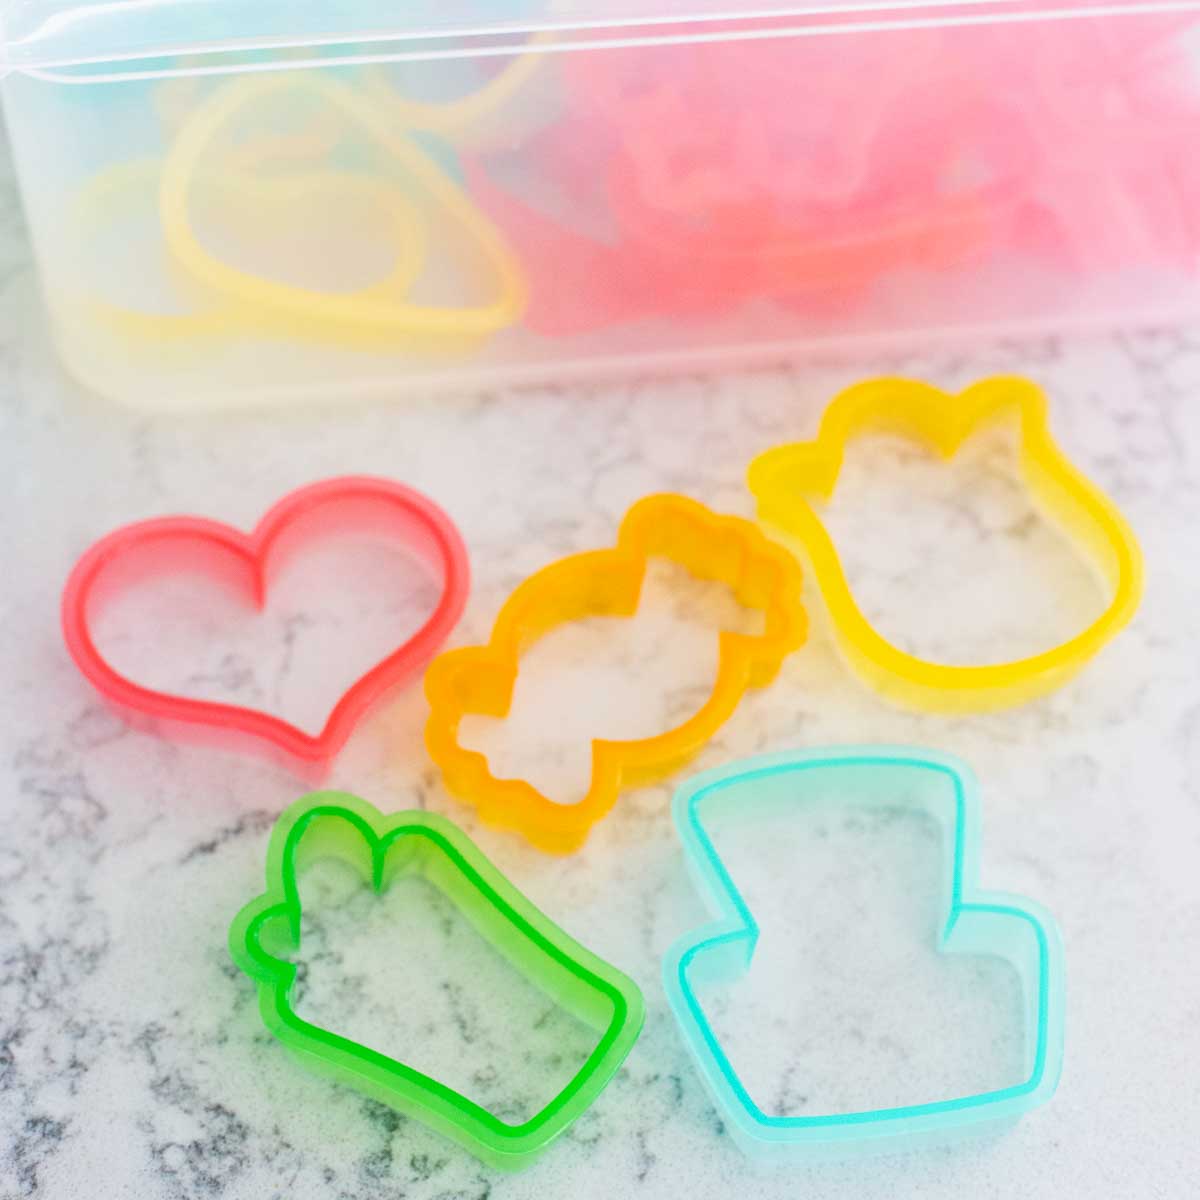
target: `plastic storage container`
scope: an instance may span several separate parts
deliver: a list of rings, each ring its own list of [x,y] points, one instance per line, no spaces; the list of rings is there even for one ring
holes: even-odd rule
[[[1016,330],[1194,311],[1200,287],[1200,4],[1019,1],[763,4],[739,17],[715,0],[448,0],[385,5],[376,0],[159,0],[141,4],[7,0],[4,10],[5,107],[47,303],[64,360],[79,378],[103,394],[161,409],[389,390],[413,383],[564,379],[583,371],[768,358],[830,341],[916,339],[972,328]]]

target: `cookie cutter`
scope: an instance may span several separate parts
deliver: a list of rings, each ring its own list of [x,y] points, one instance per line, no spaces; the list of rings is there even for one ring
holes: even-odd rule
[[[759,519],[793,538],[815,577],[828,609],[836,641],[845,658],[868,684],[896,703],[928,711],[973,712],[1020,704],[1062,686],[1131,620],[1143,590],[1143,564],[1136,537],[1117,507],[1070,463],[1049,433],[1046,397],[1035,384],[1017,377],[997,377],[978,382],[957,395],[914,381],[890,377],[862,383],[840,393],[824,412],[816,439],[777,447],[758,456],[750,465],[747,483],[757,499]],[[1010,662],[986,665],[949,665],[920,658],[896,647],[873,628],[854,600],[833,542],[812,504],[833,496],[848,442],[865,433],[894,433],[908,437],[948,460],[977,430],[1015,416],[1020,430],[1020,467],[1024,482],[1041,508],[1085,554],[1112,589],[1105,611],[1081,633],[1049,650]]]
[[[523,270],[497,228],[450,175],[402,128],[394,128],[368,96],[340,81],[323,75],[286,73],[232,80],[201,102],[179,130],[164,159],[121,164],[92,178],[77,200],[75,219],[82,235],[131,196],[157,187],[159,214],[167,256],[195,300],[193,311],[150,313],[91,294],[84,300],[87,310],[118,333],[145,341],[221,336],[243,328],[354,345],[404,346],[443,353],[469,350],[486,337],[517,322],[526,304]],[[394,248],[389,271],[366,287],[344,292],[301,286],[255,274],[226,262],[204,246],[191,218],[193,192],[202,181],[235,212],[249,203],[287,208],[308,195],[325,195],[345,201],[365,200],[382,208]],[[338,138],[315,136],[274,146],[261,140],[242,146],[239,158],[215,170],[203,168],[206,151],[241,111],[291,95],[314,100],[387,153],[395,176],[328,165]],[[491,278],[491,298],[460,306],[414,301],[411,291],[428,258],[430,212],[454,226]],[[280,178],[256,177],[249,165],[297,156],[317,158],[321,165]]]
[[[1053,1097],[1061,1073],[1064,1040],[1065,978],[1061,936],[1051,914],[1028,899],[978,888],[980,813],[976,778],[966,765],[946,755],[918,749],[883,747],[852,747],[763,755],[694,776],[677,790],[672,809],[689,867],[716,920],[679,940],[664,956],[663,977],[667,998],[685,1042],[740,1147],[750,1155],[844,1153],[870,1148],[892,1152],[926,1140],[942,1140],[984,1123],[1008,1123]],[[937,933],[940,952],[1000,956],[1020,974],[1026,1035],[1024,1076],[1018,1083],[974,1094],[888,1108],[818,1115],[769,1115],[755,1102],[733,1066],[697,997],[695,984],[740,976],[748,970],[758,942],[758,925],[706,830],[704,814],[721,803],[751,820],[758,803],[797,805],[797,791],[822,772],[834,772],[856,802],[877,805],[908,804],[934,817],[941,827],[947,853],[943,889],[946,920]],[[919,786],[933,783],[937,796]]]
[[[204,178],[214,209],[224,200],[233,212],[247,204],[288,206],[321,195],[352,202],[358,199],[377,206],[386,216],[394,250],[388,270],[367,288],[341,295],[282,285],[293,305],[291,316],[273,307],[223,298],[177,269],[175,284],[189,307],[173,311],[147,311],[90,293],[83,302],[87,312],[107,328],[129,340],[170,344],[191,340],[226,337],[248,329],[283,334],[294,333],[311,323],[310,334],[322,338],[329,334],[355,336],[351,326],[325,325],[320,319],[327,301],[336,300],[347,319],[352,318],[349,303],[384,304],[406,295],[426,263],[425,235],[419,208],[411,198],[388,181],[355,171],[326,169],[309,171],[278,180],[257,179],[249,170],[231,170]],[[93,176],[75,198],[73,222],[78,237],[85,242],[137,198],[158,193],[163,173],[162,160],[143,158],[117,164]]]
[[[481,166],[467,165],[473,191],[522,258],[532,285],[523,323],[541,336],[564,337],[659,316],[696,320],[711,319],[762,296],[794,311],[828,317],[866,303],[875,280],[904,267],[943,269],[975,260],[995,239],[996,232],[1009,218],[1011,203],[999,189],[944,201],[940,209],[917,215],[853,211],[824,230],[808,234],[785,228],[767,200],[739,226],[745,236],[718,241],[706,230],[680,228],[682,222],[658,214],[633,192],[625,173],[615,170],[606,198],[623,237],[614,245],[578,231],[492,181]]]
[[[456,649],[439,655],[425,675],[425,690],[431,709],[425,733],[426,746],[452,793],[476,807],[486,824],[514,830],[543,851],[565,854],[580,848],[593,826],[611,810],[623,786],[662,778],[701,749],[733,712],[745,691],[771,682],[786,655],[803,643],[807,620],[800,602],[801,573],[793,558],[745,519],[716,514],[694,500],[670,493],[644,497],[625,513],[614,548],[579,553],[552,563],[524,581],[502,606],[487,644]],[[552,628],[590,616],[626,617],[635,614],[649,557],[672,559],[698,578],[727,583],[740,603],[764,613],[763,633],[755,636],[721,631],[717,676],[711,693],[699,710],[676,727],[643,740],[594,740],[589,791],[578,804],[557,804],[526,780],[495,777],[484,754],[464,748],[457,739],[460,720],[469,713],[504,718],[511,703],[522,650]]]
[[[499,69],[470,90],[452,98],[426,99],[407,94],[390,79],[382,63],[369,64],[360,69],[365,89],[387,114],[407,127],[439,135],[456,146],[478,151],[509,148],[524,141],[530,126],[544,124],[555,106],[549,94],[548,65],[554,56],[548,53],[556,41],[550,30],[531,34],[522,50],[503,62]],[[479,60],[466,60],[461,65],[479,69]],[[436,66],[442,75],[449,64],[443,59]]]
[[[271,836],[266,869],[266,891],[239,910],[229,931],[229,948],[236,965],[257,984],[260,1014],[269,1031],[308,1067],[392,1107],[453,1140],[490,1165],[510,1169],[522,1167],[540,1153],[592,1104],[613,1076],[641,1033],[645,1002],[635,982],[572,939],[508,881],[461,830],[444,817],[423,810],[384,815],[360,798],[337,792],[321,792],[300,799],[279,816]],[[300,949],[302,913],[297,881],[304,862],[332,855],[353,864],[379,894],[400,874],[422,876],[453,900],[479,933],[519,971],[560,1005],[601,1034],[594,1049],[569,1082],[534,1116],[518,1124],[508,1123],[448,1086],[398,1060],[299,1018],[290,998],[298,967],[285,958]]]
[[[371,477],[341,477],[298,488],[276,503],[249,534],[210,519],[182,516],[151,519],[123,526],[94,543],[79,559],[66,582],[61,605],[62,630],[69,653],[87,680],[121,712],[164,733],[201,727],[243,737],[319,774],[344,744],[359,721],[388,690],[411,678],[428,662],[456,624],[466,601],[469,584],[468,554],[456,528],[447,515],[426,496],[401,484]],[[184,697],[141,686],[112,667],[92,637],[92,622],[106,598],[152,576],[167,574],[182,567],[217,577],[261,611],[272,577],[306,541],[346,527],[382,532],[402,542],[420,561],[443,580],[440,601],[418,631],[359,678],[337,700],[319,733],[309,734],[277,716],[241,706]]]
[[[522,197],[519,183],[490,179],[486,170],[468,163],[474,192],[518,249],[532,283],[526,326],[551,337],[652,317],[710,319],[760,296],[809,316],[838,317],[870,301],[876,281],[904,268],[943,272],[972,264],[1005,242],[1038,161],[1035,139],[1007,106],[985,102],[974,74],[950,67],[938,31],[909,31],[903,55],[871,44],[843,48],[856,67],[835,69],[826,54],[787,41],[662,47],[653,55],[569,55],[564,64],[566,118],[533,148],[564,198],[552,212],[544,195]],[[791,92],[798,72],[806,78],[813,103],[802,113],[780,100]],[[583,224],[611,231],[603,236],[582,229],[580,212],[590,212]],[[856,73],[872,78],[870,90],[854,86]],[[929,88],[931,73],[944,86]]]

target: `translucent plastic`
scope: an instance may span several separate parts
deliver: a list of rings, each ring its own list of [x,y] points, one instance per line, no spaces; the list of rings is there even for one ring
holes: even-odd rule
[[[1051,1098],[1058,1084],[1063,1059],[1065,992],[1062,940],[1052,916],[1027,899],[979,889],[979,810],[974,777],[962,763],[934,752],[884,747],[794,752],[745,760],[693,777],[675,793],[674,814],[688,864],[715,920],[678,941],[663,959],[664,988],[681,1033],[732,1134],[751,1155],[843,1155],[865,1150],[899,1152],[925,1140],[946,1140],[984,1124],[1010,1122]],[[1001,957],[1013,966],[1021,981],[1021,1009],[1025,1034],[1022,1072],[1013,1082],[974,1094],[927,1097],[915,1103],[835,1113],[776,1115],[749,1091],[716,1033],[704,1006],[703,990],[717,981],[735,980],[748,970],[758,944],[759,927],[714,843],[711,826],[723,816],[749,823],[771,811],[793,811],[818,794],[844,803],[847,811],[903,808],[931,816],[942,830],[944,851],[943,924],[931,933],[944,953]],[[778,1056],[786,1060],[791,1048],[779,1046]]]
[[[1115,505],[1073,467],[1055,443],[1048,426],[1046,397],[1033,383],[1016,377],[983,380],[957,395],[905,379],[879,379],[856,385],[837,396],[825,411],[816,439],[770,449],[752,462],[748,478],[762,521],[790,536],[820,588],[840,651],[866,682],[892,700],[921,710],[968,712],[1024,703],[1064,684],[1128,623],[1140,602],[1143,586],[1142,556],[1133,531]],[[1059,646],[1017,661],[987,665],[957,666],[923,660],[890,643],[871,626],[851,594],[836,548],[812,504],[831,500],[849,441],[874,431],[907,436],[943,458],[952,457],[967,438],[980,429],[1005,419],[1015,421],[1019,432],[1019,459],[1024,482],[1034,498],[1095,569],[1109,595],[1105,609],[1089,627]]]
[[[786,655],[803,643],[808,624],[800,602],[801,574],[794,560],[744,519],[716,514],[687,497],[665,494],[639,500],[623,518],[615,548],[582,553],[554,562],[523,582],[500,609],[487,645],[448,650],[431,664],[424,683],[431,710],[424,740],[452,792],[478,809],[483,821],[516,831],[538,848],[559,854],[574,851],[584,843],[593,825],[610,812],[623,786],[661,778],[698,752],[728,718],[748,689],[770,683]],[[763,613],[763,629],[758,635],[722,631],[716,679],[705,702],[682,723],[653,737],[629,741],[594,740],[590,786],[579,804],[556,803],[527,780],[496,777],[484,755],[461,745],[458,726],[467,713],[504,717],[511,703],[522,650],[553,627],[590,616],[629,617],[636,611],[647,562],[652,555],[672,559],[698,578],[728,583],[739,603]]]
[[[1200,27],[1191,3],[1094,5],[1075,0],[765,6],[743,14],[700,1],[599,5],[432,6],[180,4],[21,4],[8,14],[6,109],[49,309],[66,363],[94,389],[153,407],[252,403],[485,379],[556,379],[635,365],[757,360],[816,344],[1163,317],[1194,310],[1200,266],[1200,169],[1191,150],[1200,124]]]
[[[422,494],[397,483],[366,477],[346,477],[304,486],[281,499],[249,534],[211,520],[193,517],[162,517],[124,526],[91,545],[72,570],[62,597],[62,626],[67,648],[83,675],[114,707],[168,736],[202,727],[215,737],[264,749],[311,775],[319,775],[375,703],[391,689],[414,678],[440,647],[460,617],[469,589],[468,553],[456,528],[443,511]],[[148,579],[183,570],[211,575],[261,611],[271,581],[309,542],[345,531],[372,531],[409,549],[441,582],[441,597],[418,631],[359,678],[336,700],[320,731],[312,735],[271,714],[238,706],[174,695],[143,686],[114,669],[97,644],[91,626],[102,606],[112,597]]]
[[[644,1020],[644,999],[633,981],[577,943],[524,897],[451,822],[433,813],[413,811],[384,816],[366,802],[344,793],[324,792],[300,799],[280,816],[272,833],[266,868],[266,891],[242,908],[230,926],[229,947],[235,962],[257,984],[260,1013],[267,1028],[304,1064],[423,1123],[454,1140],[492,1166],[510,1169],[526,1166],[590,1106],[616,1072],[637,1039]],[[306,864],[322,857],[338,857],[357,868],[378,893],[400,876],[421,876],[451,899],[484,939],[557,1004],[597,1031],[597,1043],[582,1067],[539,1112],[519,1124],[508,1123],[441,1082],[389,1056],[299,1018],[291,996],[298,969],[291,959],[300,946],[302,911],[297,879]]]

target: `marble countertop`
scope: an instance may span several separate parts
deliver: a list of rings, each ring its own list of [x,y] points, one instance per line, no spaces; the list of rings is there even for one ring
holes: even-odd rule
[[[1200,691],[1195,621],[1200,601],[1200,329],[992,343],[918,356],[833,361],[743,374],[207,418],[155,418],[93,400],[63,376],[47,343],[8,166],[0,175],[0,467],[5,482],[0,880],[0,1197],[436,1198],[630,1195],[873,1197],[1185,1197],[1200,1178]],[[751,694],[698,762],[709,766],[756,751],[852,742],[921,744],[958,754],[977,770],[984,798],[983,885],[1029,895],[1056,913],[1066,940],[1069,988],[1066,1067],[1057,1097],[1000,1136],[898,1156],[750,1171],[727,1134],[676,1033],[658,978],[663,950],[703,918],[669,819],[669,784],[630,790],[577,857],[548,858],[489,828],[447,794],[420,746],[424,699],[409,688],[357,729],[327,781],[387,808],[424,807],[452,816],[553,919],[639,981],[649,1009],[643,1036],[598,1103],[528,1172],[503,1176],[391,1110],[308,1074],[267,1035],[224,943],[231,914],[259,890],[270,823],[305,787],[287,770],[252,756],[165,741],[131,729],[99,703],[66,657],[57,628],[57,594],[75,556],[115,524],[152,515],[195,511],[247,528],[281,494],[309,480],[356,471],[396,477],[433,494],[462,526],[476,581],[455,645],[482,639],[501,600],[529,572],[564,553],[609,543],[627,505],[652,490],[681,490],[725,511],[751,515],[742,472],[759,449],[811,433],[824,402],[855,378],[897,370],[955,388],[992,372],[1027,372],[1051,393],[1053,427],[1070,456],[1120,503],[1140,535],[1147,559],[1147,594],[1135,622],[1074,683],[1014,712],[950,720],[889,709],[844,670],[820,621],[770,689]],[[739,862],[775,887],[785,946],[851,914],[867,932],[852,967],[812,990],[801,959],[744,995],[745,1055],[781,1111],[908,1096],[921,1086],[970,1087],[1012,1058],[1005,979],[985,970],[942,979],[924,959],[892,956],[914,979],[881,977],[870,946],[892,945],[905,896],[919,916],[933,864],[921,831],[830,827],[738,845]],[[865,606],[889,633],[924,653],[995,660],[1049,643],[1085,623],[1097,602],[1086,575],[1028,509],[1000,439],[947,469],[886,442],[856,453],[830,518]],[[482,961],[438,899],[399,889],[387,908],[319,875],[306,942],[307,1004],[364,1036],[381,1035],[504,1112],[531,1101],[576,1050],[576,1032]],[[568,800],[586,777],[590,735],[638,736],[693,707],[713,666],[714,624],[740,620],[725,598],[659,570],[636,622],[586,622],[531,653],[510,721],[469,731],[503,771],[527,772]],[[216,635],[195,662],[163,623],[164,646],[144,644],[148,610],[115,613],[112,646],[169,682],[314,719],[361,656],[429,599],[411,580],[389,592],[393,562],[362,557],[293,586],[258,624],[209,609]],[[813,841],[832,835],[850,858],[825,853],[817,892]],[[873,905],[894,919],[870,935]]]

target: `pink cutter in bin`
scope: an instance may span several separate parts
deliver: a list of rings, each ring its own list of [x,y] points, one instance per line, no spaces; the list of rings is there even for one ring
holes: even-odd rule
[[[1063,21],[994,30],[986,40],[936,28],[847,40],[818,38],[691,45],[657,50],[652,71],[644,58],[613,53],[569,56],[563,65],[568,115],[527,147],[563,197],[557,208],[508,184],[492,159],[468,164],[473,191],[517,248],[532,279],[529,327],[548,336],[565,336],[653,316],[708,318],[759,296],[815,316],[838,317],[861,301],[875,280],[899,269],[950,270],[1008,246],[1065,269],[1088,270],[1142,263],[1189,264],[1200,251],[1200,172],[1189,149],[1200,99],[1173,38],[1193,16],[1169,14],[1132,41],[1127,29],[1099,21]]]
[[[614,231],[609,237],[580,232],[494,181],[484,163],[471,164],[472,189],[518,250],[533,280],[527,323],[539,333],[561,336],[654,315],[707,317],[720,314],[761,295],[802,311],[837,316],[860,298],[878,276],[902,266],[945,268],[977,257],[1006,234],[1035,154],[1032,140],[986,97],[964,95],[953,109],[927,83],[936,68],[936,41],[925,36],[921,52],[891,63],[872,39],[846,48],[853,62],[830,58],[825,44],[793,41],[680,47],[659,78],[624,77],[635,64],[618,56],[580,55],[563,66],[574,103],[572,118],[540,135],[533,150],[579,211],[600,192]],[[821,68],[815,87],[827,104],[840,95],[838,141],[833,143],[827,120],[806,120],[796,82],[807,64]],[[948,188],[947,165],[968,152],[988,165],[983,180]],[[729,70],[738,54],[747,55],[745,72]],[[597,157],[603,187],[596,187]]]
[[[125,714],[174,730],[205,728],[264,745],[310,774],[320,774],[347,740],[356,724],[388,689],[413,678],[435,654],[459,619],[469,590],[469,568],[465,545],[450,518],[426,496],[401,484],[369,477],[340,477],[294,490],[271,508],[250,534],[209,519],[183,516],[152,519],[123,526],[94,543],[75,565],[64,589],[61,612],[65,643],[78,668],[100,693]],[[168,574],[180,566],[222,578],[260,610],[264,606],[271,577],[307,541],[341,529],[381,531],[409,548],[441,577],[444,589],[434,610],[414,635],[359,677],[335,703],[320,733],[310,734],[274,715],[250,708],[175,695],[139,685],[112,667],[93,641],[90,624],[105,596],[128,588],[146,577]]]

